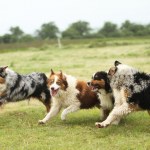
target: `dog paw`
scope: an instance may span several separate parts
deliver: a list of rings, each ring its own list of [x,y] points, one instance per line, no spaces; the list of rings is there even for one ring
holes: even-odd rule
[[[101,122],[96,122],[95,125],[97,128],[104,128],[108,126],[108,124]]]
[[[44,124],[46,123],[42,120],[40,120],[39,119],[38,124]]]

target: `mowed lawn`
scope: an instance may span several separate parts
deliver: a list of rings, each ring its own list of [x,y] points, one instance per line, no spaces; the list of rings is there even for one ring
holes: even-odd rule
[[[45,108],[37,99],[33,99],[29,102],[25,101],[7,104],[0,109],[0,150],[74,150],[125,150],[127,149],[150,150],[150,117],[147,112],[137,112],[128,116],[122,120],[119,126],[115,126],[113,125],[103,129],[99,129],[94,126],[95,122],[100,120],[100,111],[96,108],[88,110],[81,110],[75,113],[69,114],[66,121],[61,121],[60,114],[44,125],[38,125],[38,120],[43,118],[45,115]],[[94,72],[102,70],[107,71],[113,64],[115,60],[117,60],[135,67],[142,71],[150,73],[150,40],[129,39],[128,44],[123,42],[117,43],[120,39],[116,39],[113,44],[95,45],[82,44],[78,45],[78,43],[71,45],[66,45],[59,49],[55,46],[51,45],[44,45],[38,48],[30,48],[22,50],[0,50],[0,66],[7,65],[14,70],[20,73],[25,74],[33,72],[44,72],[48,76],[51,68],[55,71],[61,70],[66,73],[74,76],[80,79],[88,81]]]

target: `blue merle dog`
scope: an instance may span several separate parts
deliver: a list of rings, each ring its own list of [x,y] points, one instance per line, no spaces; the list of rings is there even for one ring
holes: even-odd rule
[[[124,116],[134,111],[141,110],[147,110],[150,115],[150,74],[147,74],[143,72],[141,72],[134,68],[130,66],[119,63],[121,62],[115,61],[114,65],[115,66],[110,68],[108,75],[110,81],[110,85],[113,91],[113,93],[115,100],[115,106],[112,111],[109,115],[105,121],[96,123],[96,126],[102,128],[100,127],[105,127],[113,123],[114,121],[119,120]]]
[[[49,89],[47,85],[47,78],[45,74],[43,73],[33,73],[26,75],[22,75],[18,73],[15,72],[7,67],[0,67],[0,105],[1,105],[6,102],[11,102],[18,101],[26,99],[31,98],[31,97],[36,98],[42,102],[46,107],[47,112],[49,112],[50,109],[51,97]]]

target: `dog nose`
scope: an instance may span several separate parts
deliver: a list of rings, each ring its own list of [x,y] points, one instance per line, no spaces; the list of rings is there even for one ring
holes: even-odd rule
[[[51,87],[51,90],[54,90],[54,87]]]

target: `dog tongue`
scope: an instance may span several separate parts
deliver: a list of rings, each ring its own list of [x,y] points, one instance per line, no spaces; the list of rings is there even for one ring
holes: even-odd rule
[[[57,94],[58,90],[52,90],[52,95],[53,97]]]
[[[94,86],[91,87],[93,91],[95,88]]]

